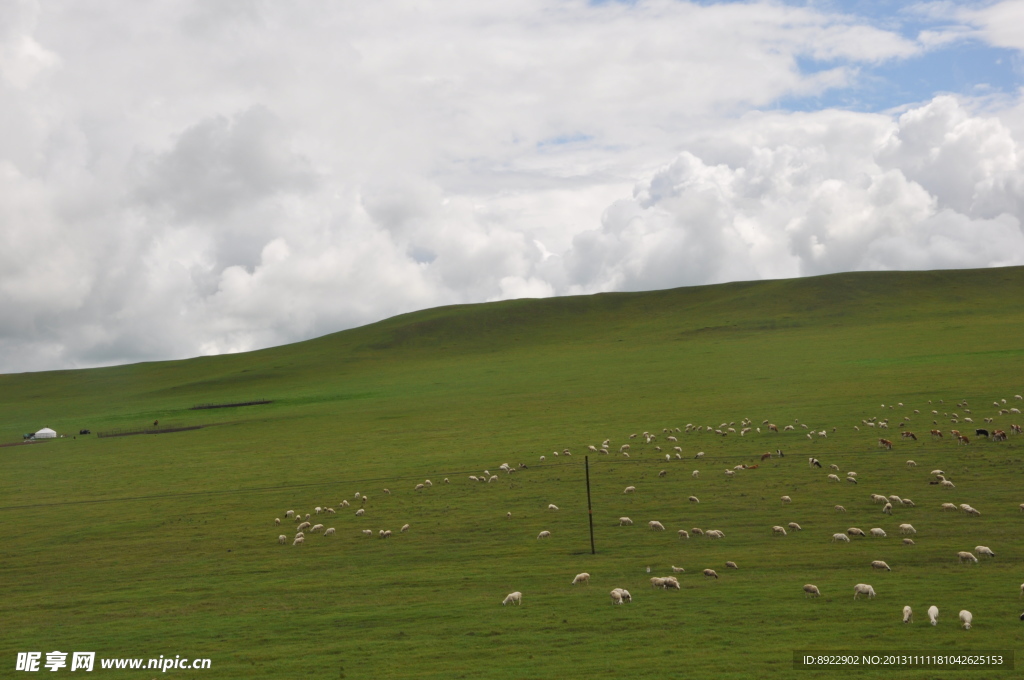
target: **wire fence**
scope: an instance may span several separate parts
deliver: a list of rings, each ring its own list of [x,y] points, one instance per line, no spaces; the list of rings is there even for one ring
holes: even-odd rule
[[[157,434],[197,430],[209,426],[207,425],[192,425],[190,426],[156,427],[142,428],[116,429],[99,432],[95,433],[98,438],[130,436],[148,434]]]
[[[189,410],[198,410],[224,408],[270,404],[273,400],[261,399],[249,401],[214,404],[200,404],[192,406]]]

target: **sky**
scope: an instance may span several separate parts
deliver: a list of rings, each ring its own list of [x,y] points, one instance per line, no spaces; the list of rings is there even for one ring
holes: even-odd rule
[[[972,2],[819,1],[723,2],[671,0],[391,0],[327,3],[309,0],[153,0],[148,2],[7,0],[0,4],[0,373],[77,368],[245,351],[293,342],[440,305],[807,276],[837,272],[992,267],[1024,264],[1024,0]]]

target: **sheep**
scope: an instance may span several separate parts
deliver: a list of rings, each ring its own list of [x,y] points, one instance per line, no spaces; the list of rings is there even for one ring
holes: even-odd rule
[[[540,461],[542,462],[546,461],[546,457],[543,455],[542,454],[539,458]]]
[[[847,530],[847,534],[851,536],[857,536],[866,537],[866,535],[860,528],[852,527]]]
[[[363,531],[362,529],[362,533],[367,536],[372,536],[373,533],[372,530],[368,529],[364,529]]]
[[[303,532],[299,532],[296,534],[296,538],[300,537],[304,537],[305,534]]]
[[[946,502],[941,504],[941,507],[943,511],[950,510],[957,510],[957,506],[955,504]]]
[[[959,561],[959,563],[970,562],[977,563],[978,559],[971,553],[966,551],[961,551],[957,553]]]
[[[913,539],[907,538],[903,538],[901,542],[905,545],[915,545],[915,543]]]
[[[894,504],[901,504],[902,500],[899,496],[895,495],[891,495],[890,497],[889,495],[889,501]]]
[[[979,516],[982,514],[978,510],[970,506],[968,506],[965,510],[966,513],[975,516]]]
[[[296,529],[297,532],[300,532],[309,527],[312,526],[310,522],[306,521],[299,525]]]
[[[304,536],[296,536],[293,542],[293,546],[303,544],[304,542]]]
[[[290,510],[285,513],[285,517],[290,519],[295,517],[295,510]]]
[[[574,580],[572,581],[572,585],[583,583],[589,584],[590,578],[590,573],[583,572],[575,576]]]
[[[674,589],[681,590],[681,586],[678,580],[674,576],[664,577],[662,587],[665,589]]]
[[[309,513],[306,513],[304,517],[305,520],[309,520],[310,518],[310,517]]]
[[[885,514],[891,515],[892,513],[892,504],[888,501],[883,507],[882,511],[884,515]]]
[[[832,536],[831,542],[850,542],[849,538],[846,534],[840,533],[834,533]]]
[[[337,534],[335,528],[331,527],[332,528],[327,528],[324,533],[325,538],[327,536],[333,535]]]
[[[886,497],[878,494],[871,494],[871,499],[873,503],[883,503],[887,501]]]
[[[665,477],[667,474],[667,470],[662,470],[658,473],[658,477]]]
[[[632,520],[628,517],[620,517],[619,520],[619,526],[630,526],[633,524]]]
[[[450,484],[450,482],[448,478],[446,476],[443,481],[444,484]]]
[[[837,483],[841,481],[839,477],[837,475],[833,474],[829,474],[828,477],[828,481],[831,482],[833,481]]]
[[[282,545],[286,544],[287,536],[282,534],[283,535],[279,535],[278,539],[278,543]]]
[[[316,506],[314,510],[314,512],[317,516],[318,515],[322,513],[322,507],[320,506]]]
[[[840,469],[840,467],[838,465],[834,464],[830,464],[830,469],[831,469],[838,472]]]
[[[916,507],[913,501],[912,500],[907,498],[903,498],[902,501],[902,505],[905,507]]]
[[[678,534],[681,539],[685,539],[688,540],[689,538],[689,533],[684,529],[680,529],[679,531],[678,529]]]
[[[414,489],[415,491],[419,491],[425,488],[424,484],[420,483],[419,483],[415,485]]]
[[[652,577],[650,580],[652,588],[666,588],[666,578],[658,577]]]
[[[887,563],[881,560],[875,560],[871,562],[872,569],[881,570],[891,571],[891,568],[887,564]]]
[[[941,480],[940,485],[942,488],[951,489],[956,488],[953,482],[949,480]]]
[[[699,478],[699,470],[694,470],[691,474],[692,478]],[[1022,504],[1022,512],[1024,512],[1024,504]]]
[[[707,579],[712,577],[717,580],[719,578],[716,572],[712,569],[704,569],[703,574]]]
[[[917,534],[916,529],[910,524],[900,524],[899,529],[901,534]]]
[[[789,495],[785,495],[781,497],[781,502],[784,504],[793,502]]]
[[[510,604],[521,605],[522,593],[518,591],[516,591],[507,595],[502,602],[502,606]]]
[[[805,598],[816,597],[820,597],[820,592],[819,588],[815,585],[811,584],[806,584],[803,586],[803,590],[805,593]]]
[[[635,486],[630,485],[626,487],[623,492],[625,494],[629,494],[635,492],[636,490]]]
[[[932,626],[936,626],[938,618],[939,610],[936,606],[933,605],[929,607],[928,612],[929,619]]]
[[[704,533],[702,529],[698,527],[695,527],[690,530],[690,534],[697,535],[704,535]]]
[[[336,514],[336,512],[334,508],[327,507],[325,510],[326,513],[331,514]]]
[[[874,590],[871,585],[867,584],[856,584],[854,587],[855,594],[854,599],[859,599],[859,595],[863,594],[867,596],[868,599],[874,598],[876,595]]]
[[[837,512],[846,513],[846,510],[844,506],[840,505],[835,505],[834,508],[834,512]]]
[[[400,528],[400,533],[403,533],[408,531],[410,527],[411,526],[407,523]]]
[[[654,520],[649,521],[649,526],[652,530],[659,531],[664,531],[665,527],[658,521]]]
[[[683,573],[685,572],[685,568],[673,566],[671,568],[674,573]]]
[[[959,618],[961,622],[962,626],[965,630],[970,630],[972,626],[973,615],[967,610],[961,610],[959,613]]]
[[[311,533],[315,533],[324,529],[324,525],[322,524],[316,524],[311,527],[310,531]]]
[[[554,504],[549,504],[548,507],[549,510],[555,510],[555,511],[559,510],[558,506]]]
[[[700,459],[704,457],[704,452],[699,452],[695,455],[695,459]]]
[[[726,471],[725,469],[725,473],[727,477],[732,477],[735,475],[735,471],[727,469]]]
[[[688,498],[689,502],[696,503],[700,504],[699,503],[699,499],[695,496],[689,496]]]
[[[997,555],[987,546],[976,546],[975,550],[979,555],[988,556],[993,558]]]
[[[380,530],[379,533],[379,538],[383,539],[390,538],[392,534],[393,533],[389,530]]]
[[[350,507],[350,503],[346,500],[343,500],[339,505],[339,507]]]
[[[845,478],[848,483],[859,484],[859,483],[856,477],[852,476],[849,476]]]
[[[360,508],[355,512],[355,516],[362,516],[366,513],[364,508]]]
[[[704,534],[708,538],[715,539],[719,539],[724,538],[724,533],[719,530],[709,530]]]
[[[499,480],[497,475],[492,475],[486,480],[488,483]]]
[[[729,568],[734,569],[738,569],[738,565],[735,562],[731,561],[726,561],[726,567]]]
[[[941,469],[931,470],[930,474],[939,477],[943,476],[945,474],[944,471],[940,470]]]
[[[538,540],[542,538],[548,538],[551,536],[551,532],[547,530],[544,530],[539,533],[537,537]]]
[[[383,493],[387,495],[391,495],[391,493],[389,489],[388,488],[384,488],[383,491]]]
[[[912,608],[908,605],[903,607],[903,623],[912,623]]]
[[[772,535],[780,534],[785,536],[787,533],[785,528],[778,525],[772,527]]]
[[[906,463],[906,467],[909,468],[916,467],[916,462],[912,460],[907,460]]]
[[[887,537],[886,533],[883,529],[879,528],[872,528],[869,533],[874,537]]]
[[[631,602],[631,595],[627,590],[620,588],[615,588],[610,593],[613,605],[619,605],[625,603]]]

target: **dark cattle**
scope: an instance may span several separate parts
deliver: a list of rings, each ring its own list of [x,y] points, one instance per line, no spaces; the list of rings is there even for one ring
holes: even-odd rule
[[[989,436],[989,434],[988,430],[984,429],[976,429],[976,436]]]
[[[158,426],[158,420],[155,420],[153,424],[154,427]]]
[[[83,429],[78,433],[81,435],[86,435],[91,434],[91,431],[87,429]]]
[[[817,460],[815,460],[814,459],[813,464],[815,467],[820,468],[822,467],[821,463]]]

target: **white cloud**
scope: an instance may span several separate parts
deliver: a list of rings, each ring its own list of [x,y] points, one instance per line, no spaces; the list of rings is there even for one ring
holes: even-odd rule
[[[862,68],[919,54],[931,45],[847,16],[771,2],[704,4],[666,0],[597,4],[573,0],[348,3],[168,2],[144,3],[7,3],[0,15],[0,370],[13,371],[239,351],[301,339],[432,305],[609,290],[635,289],[854,269],[989,265],[1012,262],[1021,213],[1019,101],[982,116],[958,100],[940,99],[901,116],[843,113],[750,113],[787,97],[815,95],[857,82]],[[828,68],[808,75],[798,67],[803,57],[828,62]]]

